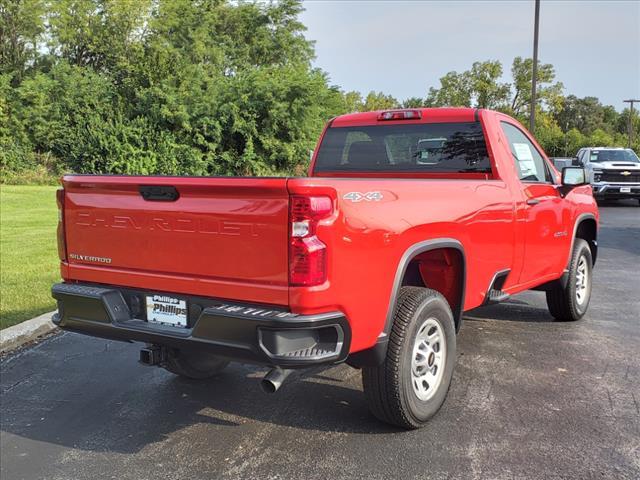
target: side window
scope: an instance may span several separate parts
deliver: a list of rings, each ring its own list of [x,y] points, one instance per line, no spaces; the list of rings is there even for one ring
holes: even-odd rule
[[[581,149],[578,153],[577,157],[578,159],[579,164],[584,165],[585,161],[586,161],[586,157],[585,155],[586,151],[585,149]]]
[[[520,180],[524,182],[552,182],[551,175],[542,156],[523,132],[515,126],[506,122],[501,122],[503,130],[507,138],[514,162],[518,171]]]

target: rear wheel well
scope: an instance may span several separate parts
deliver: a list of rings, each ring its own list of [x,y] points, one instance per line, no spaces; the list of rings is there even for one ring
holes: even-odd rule
[[[455,248],[439,248],[419,253],[412,258],[408,264],[401,282],[401,286],[410,286],[425,287],[437,291],[443,295],[449,304],[454,316],[456,330],[460,328],[463,307],[464,283],[464,258],[462,252]]]
[[[465,256],[462,245],[455,239],[434,239],[417,244],[406,251],[399,264],[395,279],[384,331],[374,346],[368,349],[350,355],[347,361],[349,365],[359,368],[365,366],[375,366],[383,363],[387,353],[388,336],[392,327],[397,306],[398,294],[403,286],[427,287],[442,294],[450,306],[454,319],[456,332],[461,328],[466,281]]]
[[[591,251],[593,264],[595,264],[597,256],[597,225],[595,220],[591,218],[588,218],[581,221],[577,226],[576,231],[575,238],[580,238],[587,241]]]

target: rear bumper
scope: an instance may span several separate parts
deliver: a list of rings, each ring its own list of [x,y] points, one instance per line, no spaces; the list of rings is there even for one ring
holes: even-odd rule
[[[146,321],[146,312],[143,307],[146,294],[159,293],[101,285],[70,283],[62,283],[52,286],[52,295],[58,302],[58,311],[52,320],[63,329],[98,337],[124,341],[136,341],[186,349],[199,349],[235,361],[294,368],[343,362],[348,356],[351,334],[347,319],[340,311],[311,315],[299,315],[274,307],[231,303],[209,298],[175,295],[187,299],[189,307],[188,326],[184,328],[155,324]]]

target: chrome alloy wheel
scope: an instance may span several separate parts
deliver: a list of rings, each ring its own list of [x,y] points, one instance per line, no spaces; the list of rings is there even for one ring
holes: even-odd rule
[[[412,383],[415,394],[420,400],[424,401],[428,400],[434,395],[438,388],[442,379],[445,370],[446,344],[443,328],[434,318],[429,318],[419,327],[414,344],[411,365]]]
[[[579,305],[583,305],[587,298],[588,294],[589,283],[590,283],[588,263],[586,258],[583,254],[579,259],[576,271],[576,300]]]

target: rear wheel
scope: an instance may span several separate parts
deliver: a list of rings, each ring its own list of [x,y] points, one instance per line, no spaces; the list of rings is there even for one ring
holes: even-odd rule
[[[371,412],[382,421],[408,429],[414,429],[423,426],[438,410],[444,401],[450,384],[456,357],[455,327],[450,307],[442,295],[434,290],[416,287],[402,287],[399,294],[392,330],[390,334],[386,358],[382,365],[374,367],[364,367],[362,373],[364,390]]]
[[[587,242],[582,239],[576,239],[574,245],[569,266],[568,279],[564,288],[559,286],[552,290],[546,292],[547,305],[551,314],[556,320],[565,321],[576,321],[583,317],[588,308],[591,294],[592,284],[592,258],[591,251]]]
[[[163,367],[170,372],[180,376],[192,379],[205,379],[219,374],[230,362],[205,353],[188,351],[177,349],[168,349],[167,354],[166,362]]]

